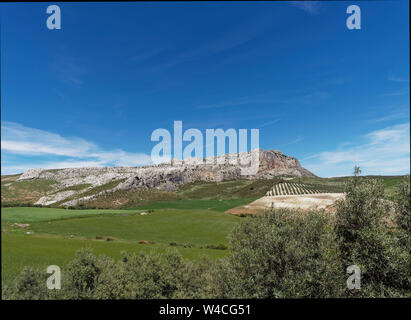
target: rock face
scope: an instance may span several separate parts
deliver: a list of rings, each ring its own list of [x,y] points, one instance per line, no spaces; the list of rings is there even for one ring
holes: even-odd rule
[[[300,165],[299,160],[293,157],[284,155],[281,151],[277,150],[270,150],[266,151],[259,149],[259,168],[257,176],[261,175],[265,176],[269,175],[274,176],[288,175],[297,176],[315,176],[315,175]]]
[[[267,179],[277,176],[291,175],[296,176],[315,176],[310,172],[302,167],[296,158],[284,155],[281,151],[275,150],[264,151],[259,148],[252,151],[203,159],[173,160],[173,164],[164,164],[140,167],[72,168],[54,170],[30,169],[20,176],[18,180],[51,179],[58,181],[60,189],[80,184],[90,184],[90,187],[81,191],[86,191],[94,187],[103,185],[115,180],[124,180],[110,191],[121,190],[126,190],[137,187],[152,188],[168,191],[175,191],[179,185],[197,181],[219,181],[243,178],[248,179]],[[36,204],[51,204],[73,195],[73,192],[54,192],[40,199]],[[254,170],[248,171],[246,164],[256,159]],[[82,198],[65,203],[72,205]]]

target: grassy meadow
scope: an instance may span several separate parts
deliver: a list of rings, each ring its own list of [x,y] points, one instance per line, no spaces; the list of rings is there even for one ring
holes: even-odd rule
[[[170,203],[170,209],[166,209],[164,203],[150,206],[150,212],[146,215],[139,215],[142,210],[74,210],[51,208],[22,207],[2,208],[2,280],[7,282],[15,277],[26,265],[44,267],[51,264],[62,265],[71,259],[77,250],[87,247],[92,249],[97,254],[102,254],[119,259],[121,251],[132,252],[148,251],[152,250],[165,251],[170,248],[175,248],[186,258],[195,260],[202,255],[206,255],[212,258],[221,258],[229,252],[225,247],[228,242],[227,236],[233,227],[241,218],[226,214],[222,212],[227,205],[216,201],[187,203],[183,201],[179,208],[177,203]],[[194,206],[199,203],[206,209],[187,209],[190,205]],[[30,224],[22,229],[14,223]],[[211,249],[219,245],[223,245],[221,249]]]

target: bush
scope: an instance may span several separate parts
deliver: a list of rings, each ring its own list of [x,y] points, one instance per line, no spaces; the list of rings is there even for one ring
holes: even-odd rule
[[[224,244],[221,243],[217,245],[207,245],[206,248],[210,249],[223,250],[227,250],[228,248],[228,246]]]
[[[2,289],[2,296],[4,299],[8,299],[15,300],[13,299],[24,300],[43,300],[48,299],[50,293],[46,286],[47,275],[45,271],[34,269],[30,267],[25,267],[20,274],[13,283],[9,286],[4,286]]]
[[[341,289],[345,283],[339,263],[338,249],[329,219],[324,213],[311,212],[306,214],[285,210],[278,210],[263,215],[250,218],[240,223],[234,230],[231,237],[231,244],[232,254],[227,261],[219,266],[220,270],[216,284],[218,286],[217,295],[226,298],[274,298],[297,297],[335,297],[340,295]]]
[[[61,286],[66,290],[61,291],[70,299],[88,299],[93,298],[95,290],[99,282],[99,277],[111,262],[113,261],[103,256],[97,258],[89,248],[84,250],[80,250],[75,254],[75,258],[70,262],[68,264],[62,273],[62,277],[65,281],[65,285]]]
[[[29,202],[12,201],[10,202],[2,202],[1,205],[2,208],[13,207],[36,207],[40,208],[44,206],[37,204],[36,204]]]
[[[205,272],[200,271],[207,268],[208,263],[200,263],[196,265],[184,260],[176,250],[170,251],[163,255],[153,253],[147,254],[132,255],[124,254],[121,260],[115,264],[109,264],[99,278],[99,283],[95,290],[95,298],[100,299],[151,299],[174,298],[192,298],[201,297],[201,291],[206,287],[205,278],[206,280]]]
[[[380,181],[373,179],[367,179],[357,176],[348,181],[346,185],[346,199],[337,203],[337,213],[335,230],[338,237],[343,267],[346,268],[351,265],[355,265],[361,268],[361,290],[345,290],[348,295],[371,297],[402,296],[410,292],[410,255],[407,249],[399,244],[398,237],[398,230],[391,230],[387,222],[390,209],[389,205],[384,199],[384,188]]]
[[[411,206],[410,183],[410,176],[406,176],[404,180],[398,187],[394,196],[394,200],[396,204],[396,215],[395,219],[397,226],[402,233],[402,240],[404,244],[411,248]]]

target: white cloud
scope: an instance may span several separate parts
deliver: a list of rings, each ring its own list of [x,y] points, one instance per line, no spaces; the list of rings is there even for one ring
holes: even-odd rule
[[[388,78],[389,81],[396,82],[401,82],[405,83],[403,82],[408,83],[409,81],[409,79],[405,78],[390,76]]]
[[[389,96],[387,97],[396,96],[400,96],[409,94],[409,88],[403,88],[405,89],[401,89],[394,91],[386,93],[380,94],[380,96]]]
[[[49,162],[45,161],[46,162],[34,163],[27,163],[23,165],[10,165],[2,166],[2,174],[10,174],[23,172],[30,168],[54,169],[68,168],[89,167],[102,167],[101,162],[97,161],[53,161]]]
[[[319,14],[320,5],[319,1],[290,1],[290,4],[310,14],[311,15],[316,15],[318,12]]]
[[[84,83],[83,76],[87,73],[85,68],[81,67],[75,59],[65,53],[60,53],[62,54],[57,55],[53,61],[50,66],[56,77],[56,78],[64,83],[72,85],[81,85]]]
[[[290,90],[292,91],[272,92],[266,92],[266,93],[249,96],[237,97],[219,102],[215,103],[206,104],[202,104],[195,106],[199,109],[210,109],[231,107],[235,106],[248,105],[269,103],[286,104],[309,103],[326,99],[330,97],[330,94],[326,91],[321,91],[315,90],[310,92],[298,90]]]
[[[372,119],[368,121],[374,123],[383,122],[407,118],[410,116],[404,112],[397,112],[388,115],[373,119]]]
[[[50,132],[33,128],[26,127],[18,123],[2,121],[1,132],[1,149],[3,153],[2,160],[2,172],[9,173],[16,172],[20,172],[32,167],[51,168],[86,167],[105,166],[137,166],[151,164],[151,160],[149,155],[142,153],[132,153],[124,151],[120,149],[110,150],[104,150],[94,143],[77,137],[63,137],[57,134]],[[62,161],[48,161],[50,157],[54,158],[59,157],[63,157]],[[30,163],[23,159],[26,157],[38,160]],[[7,154],[18,155],[12,158],[7,156]]]
[[[275,119],[270,121],[265,122],[257,127],[259,129],[269,126],[270,126],[278,122],[279,121],[281,120],[279,119]]]
[[[362,169],[364,174],[371,174],[375,175],[386,174],[402,174],[409,173],[410,169],[410,123],[405,123],[374,131],[364,136],[365,142],[361,144],[353,145],[348,144],[340,146],[337,150],[327,151],[321,152],[305,159],[304,166],[308,169],[321,176],[337,176],[350,175],[354,165],[359,165]]]

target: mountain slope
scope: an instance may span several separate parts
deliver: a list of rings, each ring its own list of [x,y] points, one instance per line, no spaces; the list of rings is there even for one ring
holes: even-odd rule
[[[242,179],[249,180],[271,179],[281,176],[314,177],[316,176],[302,167],[296,158],[285,155],[280,151],[255,149],[254,151],[205,159],[198,159],[174,160],[172,164],[164,164],[142,167],[72,168],[47,170],[39,169],[30,169],[15,179],[12,184],[19,184],[37,181],[53,181],[51,189],[41,195],[34,204],[41,205],[52,205],[73,206],[80,202],[85,202],[112,193],[138,189],[156,189],[159,198],[176,199],[176,197],[167,195],[177,191],[180,186],[197,182],[217,182]],[[239,163],[244,164],[257,156],[259,160],[257,173],[245,176]]]

